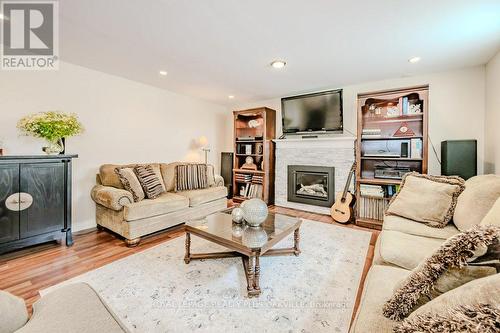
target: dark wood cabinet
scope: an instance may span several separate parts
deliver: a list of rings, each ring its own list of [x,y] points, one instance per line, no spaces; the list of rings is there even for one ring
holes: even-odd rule
[[[65,237],[67,247],[73,244],[71,229],[71,161],[77,155],[56,155],[54,156],[0,156],[0,253],[44,242],[58,240]]]

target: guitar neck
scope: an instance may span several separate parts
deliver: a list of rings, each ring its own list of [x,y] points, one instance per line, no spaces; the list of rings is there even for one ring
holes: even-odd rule
[[[355,165],[354,163],[349,172],[348,180],[347,181],[343,192],[342,199],[345,199],[349,188],[350,182],[351,184],[353,174],[355,170]]]

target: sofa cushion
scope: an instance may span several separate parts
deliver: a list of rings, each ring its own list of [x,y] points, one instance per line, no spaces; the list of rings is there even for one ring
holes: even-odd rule
[[[396,215],[427,224],[432,227],[442,228],[448,224],[452,217],[458,197],[464,189],[464,180],[459,177],[453,176],[432,176],[419,174],[415,172],[405,174],[403,178],[399,192],[392,198],[386,213],[388,215]]]
[[[121,189],[125,189],[124,188],[118,176],[115,171],[116,168],[133,168],[137,165],[135,164],[120,165],[114,164],[105,164],[100,166],[99,171],[99,176],[101,184],[105,186],[110,186]]]
[[[483,255],[482,248],[496,242],[500,236],[500,228],[495,226],[476,226],[468,231],[458,234],[445,241],[439,249],[419,264],[417,268],[415,268],[401,286],[384,306],[383,312],[386,317],[396,320],[400,320],[410,314],[419,301],[424,295],[428,295],[435,285],[437,280],[448,270],[453,267],[460,267],[476,255],[474,251],[480,249]]]
[[[394,286],[408,275],[409,271],[400,268],[385,266],[374,265],[370,269],[365,280],[363,292],[355,319],[350,329],[350,333],[355,333],[392,332],[393,327],[398,323],[384,317],[382,313],[382,308],[385,302],[392,296]]]
[[[161,174],[159,174],[159,168],[156,172],[151,165],[139,165],[134,168],[134,171],[148,199],[155,199],[161,194],[165,192],[165,188],[161,180]]]
[[[404,321],[397,325],[395,332],[454,332],[460,327],[462,332],[494,332],[498,331],[498,312],[500,308],[500,274],[490,276],[472,281],[458,288],[452,290],[442,295],[427,303],[410,314]],[[477,314],[486,306],[497,311],[491,320],[486,316]],[[472,310],[472,316],[465,316],[461,310],[464,306]],[[474,325],[467,325],[474,317],[478,317],[479,321]],[[493,324],[492,329],[486,329],[483,325]]]
[[[447,309],[465,304],[481,304],[479,303],[490,304],[500,308],[500,274],[493,275],[472,281],[457,288],[445,293],[431,301],[427,303],[410,314],[409,319],[427,312],[438,312],[443,309]]]
[[[139,180],[134,171],[134,168],[116,168],[115,171],[119,178],[123,186],[123,188],[131,193],[135,202],[139,202],[145,198],[145,194],[141,184]]]
[[[0,333],[10,333],[14,332],[20,328],[25,325],[28,319],[28,314],[24,300],[5,291],[0,291]]]
[[[385,215],[383,225],[383,230],[388,230],[397,231],[413,235],[433,238],[444,239],[451,237],[460,232],[454,225],[450,223],[443,228],[436,228],[430,227],[425,224],[421,223],[408,219],[399,216],[391,215]]]
[[[186,197],[172,193],[162,193],[157,199],[145,199],[139,202],[125,205],[124,210],[124,219],[127,221],[132,221],[151,217],[166,214],[189,207],[189,201]]]
[[[127,332],[126,328],[89,285],[84,283],[78,283],[59,288],[47,294],[34,304],[34,312],[32,317],[29,322],[15,333],[34,333],[45,332],[58,333],[77,332],[82,333],[101,332],[112,333]]]
[[[207,171],[208,169],[206,164],[183,164],[176,166],[176,181],[175,192],[191,190],[202,189],[209,187],[208,182]]]
[[[99,169],[99,178],[101,185],[115,187],[120,189],[124,188],[120,181],[118,176],[115,172],[115,168],[134,168],[139,164],[126,164],[122,165],[116,164],[103,164]],[[154,172],[161,176],[160,168],[160,163],[151,163],[146,165],[152,165]],[[163,179],[164,178],[160,177],[160,180],[164,186]]]
[[[489,174],[472,177],[465,182],[465,191],[459,196],[453,219],[453,220],[458,229],[465,231],[474,225],[478,225],[489,211],[500,196],[500,175]]]
[[[175,190],[176,178],[176,167],[186,163],[180,162],[173,162],[175,163],[164,164],[160,164],[160,168],[163,179],[165,185],[166,191],[171,192]],[[213,165],[208,164],[207,169],[207,180],[209,188],[215,186],[215,174]]]
[[[192,190],[188,191],[176,192],[176,194],[180,195],[189,199],[189,206],[194,207],[199,206],[205,203],[213,201],[221,198],[225,198],[227,195],[227,188],[223,186],[217,186],[215,187],[211,187],[204,189]]]
[[[418,266],[419,263],[434,252],[444,243],[443,239],[423,237],[404,233],[398,231],[384,230],[379,234],[379,248],[378,248],[380,259],[384,262],[404,268],[408,270],[411,270]]]
[[[483,219],[480,223],[480,225],[495,225],[500,226],[500,198],[498,198],[490,210]]]

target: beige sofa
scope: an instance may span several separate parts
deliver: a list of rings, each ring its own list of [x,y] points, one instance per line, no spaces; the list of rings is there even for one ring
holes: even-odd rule
[[[431,254],[443,244],[445,240],[461,232],[452,221],[443,229],[429,227],[424,224],[396,216],[385,216],[382,230],[375,245],[373,263],[366,277],[358,310],[349,333],[359,333],[392,332],[397,322],[384,317],[382,313],[383,304],[393,295],[395,286],[403,279],[409,275],[412,269],[416,268],[419,263]],[[488,215],[484,214],[478,220],[485,219],[480,224],[495,224],[500,223],[500,198],[490,209]],[[478,176],[466,181],[466,188],[475,182],[482,181],[488,184],[492,179],[488,176]],[[499,185],[500,177],[494,180]]]
[[[44,296],[33,305],[33,315],[29,321],[24,300],[4,291],[0,291],[0,333],[38,333],[42,332],[61,333],[84,333],[97,332],[118,333],[129,332],[119,319],[93,289],[88,284],[78,283],[62,287]]]
[[[110,230],[124,237],[128,246],[134,246],[138,244],[142,236],[156,232],[185,222],[189,220],[203,217],[226,208],[227,204],[227,189],[221,176],[215,175],[213,166],[209,165],[208,170],[208,188],[188,191],[175,192],[175,168],[180,162],[167,164],[163,163],[155,164],[160,168],[163,184],[167,192],[153,200],[147,199],[134,203],[131,193],[125,190],[115,172],[115,168],[127,166],[132,167],[136,165],[123,165],[105,164],[100,167],[96,185],[92,188],[91,195],[96,204],[96,220],[98,227]]]

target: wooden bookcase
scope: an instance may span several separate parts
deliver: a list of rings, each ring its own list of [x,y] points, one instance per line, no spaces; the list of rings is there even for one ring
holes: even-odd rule
[[[361,226],[381,229],[383,221],[383,213],[392,196],[399,188],[402,179],[388,178],[387,174],[396,172],[400,176],[407,169],[421,173],[427,173],[428,163],[428,86],[417,87],[367,93],[358,95],[356,159],[357,164],[356,173],[356,224]],[[407,143],[407,150],[403,148]]]
[[[275,149],[273,139],[275,139],[276,125],[276,111],[268,108],[263,107],[247,110],[233,111],[234,121],[234,151],[233,174],[233,202],[240,203],[252,197],[260,198],[269,205],[274,204],[274,183],[275,161]],[[247,157],[251,157],[257,166],[257,170],[243,169],[242,167]],[[255,190],[247,195],[241,195],[240,191],[242,187],[251,187]]]

